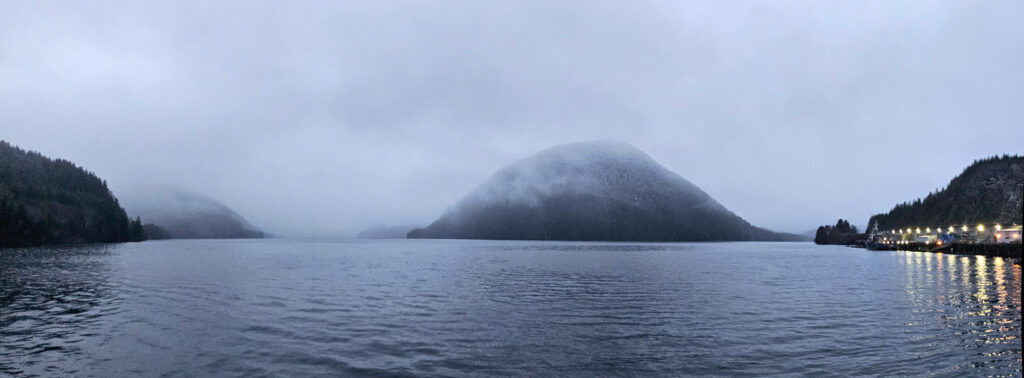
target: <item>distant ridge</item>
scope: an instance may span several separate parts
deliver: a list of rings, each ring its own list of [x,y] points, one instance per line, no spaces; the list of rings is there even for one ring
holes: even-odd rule
[[[708,241],[807,240],[801,236],[777,233],[753,226],[724,207],[695,185],[652,160],[647,154],[628,144],[614,141],[595,141],[561,145],[543,151],[502,168],[443,214],[438,220],[424,228],[411,231],[407,237],[418,238],[626,241]]]
[[[158,238],[188,239],[264,238],[265,234],[232,209],[220,202],[200,194],[165,188],[155,188],[144,191],[141,195],[126,197],[126,207],[130,213],[145,219],[147,223],[152,223],[164,231]]]
[[[1001,155],[978,160],[969,166],[959,175],[952,179],[945,189],[928,194],[925,198],[899,204],[887,213],[877,214],[868,219],[869,231],[876,226],[881,230],[908,227],[944,227],[955,225],[986,223],[1022,223],[1022,203],[1024,203],[1024,157],[1018,156]]]

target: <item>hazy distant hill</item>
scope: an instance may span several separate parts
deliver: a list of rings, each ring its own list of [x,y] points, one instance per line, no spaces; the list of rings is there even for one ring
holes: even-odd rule
[[[568,144],[554,147],[504,167],[447,211],[436,221],[425,228],[410,231],[409,238],[441,238],[630,241],[730,241],[804,239],[796,235],[780,234],[753,226],[721,205],[698,187],[657,163],[639,149],[621,142],[601,141]]]
[[[371,226],[357,234],[355,238],[366,239],[404,239],[411,230],[415,229],[420,226],[408,225],[387,226],[381,225],[374,225],[376,226]]]
[[[1024,201],[1024,156],[1004,156],[977,160],[951,181],[945,189],[929,194],[926,198],[900,204],[887,213],[874,215],[869,220],[869,231],[872,225],[878,225],[879,229],[893,229],[905,227],[946,227],[954,225],[985,223],[1022,223],[1022,201]]]
[[[0,140],[0,247],[69,243],[110,242],[119,242],[144,239],[141,224],[129,221],[125,212],[102,179],[66,160],[53,160],[35,152],[27,152]]]
[[[147,223],[152,223],[164,230],[166,234],[160,235],[176,239],[211,239],[234,238],[264,238],[264,233],[255,227],[229,207],[217,201],[198,194],[168,189],[153,189],[144,191],[141,195],[126,197],[125,206],[131,214],[141,217]]]

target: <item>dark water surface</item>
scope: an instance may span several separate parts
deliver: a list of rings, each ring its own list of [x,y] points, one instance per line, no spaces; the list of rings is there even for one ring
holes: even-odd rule
[[[1021,268],[1008,259],[907,252],[879,252],[797,243],[647,244],[413,240],[359,241],[260,240],[256,241],[167,241],[84,247],[0,250],[0,375],[85,376],[520,375],[924,375],[1021,375]]]

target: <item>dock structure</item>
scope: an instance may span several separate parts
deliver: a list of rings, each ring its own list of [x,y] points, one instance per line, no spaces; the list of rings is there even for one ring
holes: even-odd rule
[[[913,242],[904,244],[878,245],[873,246],[869,244],[867,249],[876,250],[910,251],[977,255],[1021,259],[1022,255],[1022,246],[1020,243],[1014,244],[1010,243],[1004,244],[973,243],[956,243],[946,244],[941,246],[922,242]]]
[[[1021,224],[979,224],[972,226],[966,225],[939,227],[906,227],[898,229],[882,230],[873,229],[865,245],[869,250],[903,250],[993,256],[1013,258],[1020,260],[1022,255]]]

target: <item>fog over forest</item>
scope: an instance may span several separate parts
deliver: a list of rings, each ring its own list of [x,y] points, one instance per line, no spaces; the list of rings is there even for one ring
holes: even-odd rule
[[[962,2],[946,1],[782,2],[629,2],[572,1],[322,2],[45,2],[0,0],[0,138],[20,147],[75,162],[105,179],[117,196],[137,203],[151,187],[171,187],[202,194],[228,205],[260,229],[280,236],[350,236],[371,225],[428,224],[504,165],[561,143],[610,139],[629,143],[692,183],[751,224],[779,231],[802,233],[844,217],[863,229],[869,216],[942,187],[974,160],[993,155],[1024,153],[1024,30],[1022,1]]]

